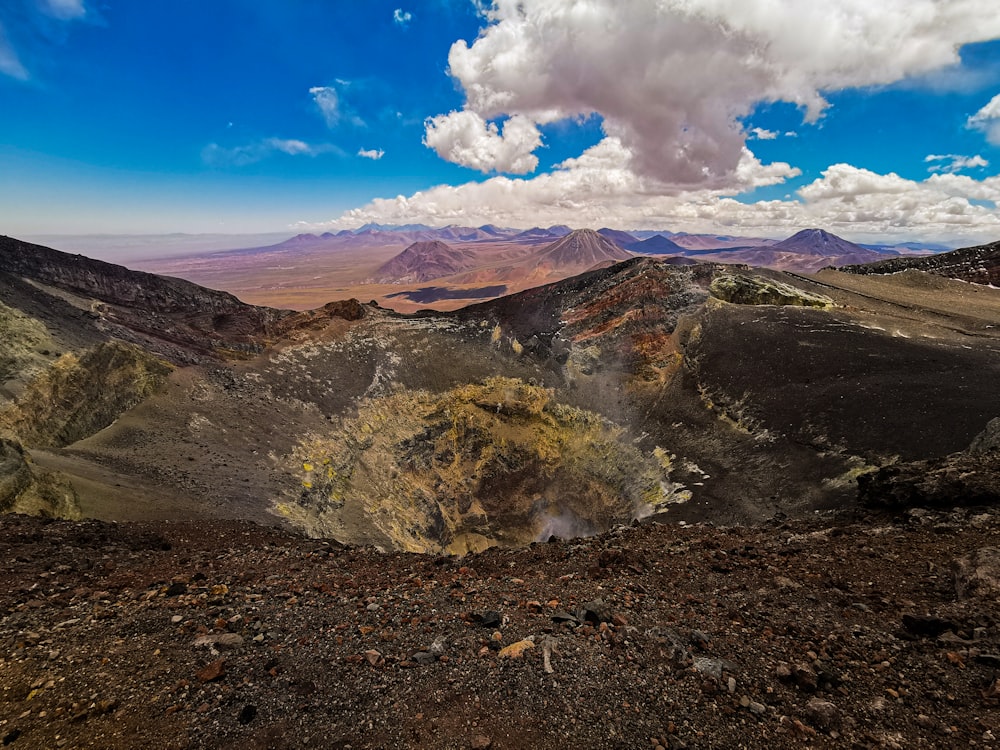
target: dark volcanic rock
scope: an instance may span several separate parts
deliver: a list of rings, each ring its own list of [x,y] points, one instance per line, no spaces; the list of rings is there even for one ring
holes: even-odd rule
[[[963,505],[990,505],[1000,503],[1000,454],[994,453],[983,456],[973,456],[966,453],[958,453],[946,457],[886,466],[858,477],[858,494],[860,502],[868,507],[903,508],[916,506],[948,508]]]
[[[938,458],[886,466],[858,477],[859,498],[862,504],[872,507],[952,507],[964,505],[992,505],[1000,501],[1000,419],[995,417],[973,441],[968,450]]]
[[[79,304],[87,303],[91,325],[115,337],[144,346],[174,361],[185,362],[205,356],[220,356],[259,351],[273,323],[286,316],[288,312],[245,304],[231,294],[208,289],[183,280],[130,270],[124,267],[0,236],[0,275],[26,279],[81,297]],[[50,294],[57,304],[62,303],[58,295]]]
[[[24,277],[87,297],[126,307],[139,308],[158,313],[190,313],[201,311],[217,315],[244,313],[252,309],[265,310],[247,305],[228,293],[208,289],[184,280],[131,270],[125,267],[24,242],[13,238],[0,236],[0,266],[5,272]]]
[[[409,553],[379,554],[367,547],[320,547],[316,541],[245,523],[67,523],[7,515],[0,524],[0,545],[7,557],[0,574],[0,636],[7,651],[0,705],[11,747],[193,748],[469,748],[473,742],[500,750],[637,748],[934,747],[989,747],[996,724],[996,660],[1000,644],[995,598],[957,599],[935,576],[953,559],[993,544],[1000,527],[995,509],[973,524],[964,513],[928,513],[955,528],[952,534],[877,518],[820,516],[775,528],[645,525],[590,539],[510,550],[492,549],[456,565]],[[900,640],[900,600],[952,623],[975,623],[974,644]],[[598,599],[629,620],[552,627],[552,612]],[[609,544],[649,564],[597,579],[580,574]],[[504,611],[502,635],[471,626],[468,611]],[[666,625],[712,634],[708,652],[691,658],[682,635]],[[200,638],[246,641],[222,657],[188,644]],[[169,536],[173,549],[134,549],[128,539],[152,532]],[[779,592],[768,582],[778,568],[813,585]],[[187,592],[167,597],[161,582],[188,579]],[[714,568],[725,550],[731,566],[724,574]],[[501,645],[518,647],[519,658],[502,657]],[[194,580],[192,569],[209,570],[208,579]],[[870,603],[864,609],[846,606],[853,599]],[[969,570],[984,568],[981,555]]]
[[[1000,548],[992,547],[985,547],[972,551],[952,562],[952,571],[956,595],[961,599],[975,597],[995,601],[1000,594]]]
[[[935,637],[947,631],[956,629],[954,624],[950,620],[931,615],[917,615],[908,613],[903,615],[902,620],[902,624],[905,630],[918,636]]]
[[[995,285],[1000,284],[1000,241],[984,245],[958,249],[950,252],[920,257],[900,257],[868,264],[845,266],[839,270],[857,274],[893,274],[908,270],[917,270],[974,283]]]
[[[1000,416],[990,421],[985,428],[973,441],[970,445],[968,451],[971,455],[980,456],[995,452],[1000,452]]]

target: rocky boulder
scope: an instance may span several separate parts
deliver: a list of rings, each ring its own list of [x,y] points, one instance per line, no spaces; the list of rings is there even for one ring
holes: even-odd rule
[[[752,277],[739,274],[724,274],[716,277],[712,282],[709,289],[712,296],[723,301],[743,305],[774,305],[783,306],[787,305],[824,308],[834,305],[830,298],[802,290],[788,284],[756,276]]]
[[[858,477],[858,497],[863,505],[874,508],[945,507],[998,504],[1000,499],[1000,419],[995,417],[973,441],[967,450],[939,458],[889,465]]]
[[[956,596],[960,599],[979,598],[996,600],[1000,595],[1000,548],[987,547],[975,550],[955,560],[951,567]]]
[[[21,445],[14,441],[0,438],[0,512],[13,512],[73,519],[80,519],[80,512],[75,491],[63,478],[53,473],[36,470]]]

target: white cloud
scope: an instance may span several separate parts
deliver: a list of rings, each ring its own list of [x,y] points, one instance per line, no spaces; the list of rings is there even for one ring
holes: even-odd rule
[[[651,188],[651,179],[630,171],[628,149],[617,139],[608,138],[577,157],[566,161],[551,173],[527,179],[501,176],[457,186],[442,185],[407,196],[375,200],[328,222],[301,225],[313,229],[353,228],[365,223],[407,223],[526,226],[556,224],[584,227],[658,228],[677,231],[750,233],[784,238],[804,227],[819,226],[864,242],[918,239],[975,243],[995,240],[1000,234],[1000,211],[973,201],[1000,203],[1000,175],[979,180],[959,174],[935,174],[923,181],[905,179],[893,173],[880,174],[846,164],[831,165],[816,180],[801,188],[793,198],[745,203],[730,197],[738,190],[779,183],[799,172],[785,164],[763,165],[745,149],[735,174],[742,187],[729,191],[703,189],[670,194]]]
[[[232,166],[239,167],[255,163],[277,154],[314,157],[326,153],[340,153],[339,149],[331,144],[310,144],[304,141],[293,139],[268,138],[250,144],[229,148],[223,147],[213,142],[202,150],[202,160],[208,165],[221,167]]]
[[[773,140],[778,137],[779,133],[758,127],[754,127],[749,131],[750,139],[755,140]]]
[[[980,155],[970,156],[972,157],[953,154],[932,154],[925,157],[925,162],[932,165],[928,167],[928,171],[933,172],[955,173],[964,169],[975,168],[983,168],[988,166],[989,162]]]
[[[967,122],[967,127],[983,132],[989,142],[995,145],[1000,145],[1000,94],[998,94],[980,110],[969,118]]]
[[[960,63],[957,50],[963,44],[1000,37],[1000,19],[993,0],[835,0],[813,4],[798,0],[560,0],[496,0],[484,12],[489,24],[471,45],[461,39],[452,46],[449,57],[450,71],[465,91],[467,101],[461,121],[452,123],[455,113],[429,119],[427,142],[444,157],[483,170],[506,171],[512,161],[507,149],[497,148],[487,126],[471,127],[500,118],[521,116],[534,125],[596,113],[603,118],[607,133],[619,138],[631,154],[633,171],[670,185],[694,188],[723,188],[732,185],[746,136],[739,124],[758,102],[785,101],[802,106],[806,121],[816,121],[828,105],[821,92],[896,82]],[[529,161],[526,142],[516,148],[518,171],[524,172]],[[461,145],[452,149],[439,135],[443,124]]]
[[[521,174],[533,171],[537,167],[538,159],[532,152],[541,145],[541,135],[533,121],[520,115],[514,115],[505,122],[502,133],[495,123],[487,122],[473,111],[463,110],[430,118],[426,124],[424,144],[433,149],[444,159],[483,172],[496,171]]]
[[[412,21],[413,17],[412,12],[404,11],[400,8],[394,9],[393,19],[396,24],[402,26],[406,26]]]
[[[319,109],[328,127],[332,128],[338,123],[341,117],[339,97],[337,91],[333,87],[325,86],[317,86],[309,89],[309,93],[313,96],[313,100]]]
[[[618,138],[607,137],[577,157],[564,161],[553,172],[528,179],[499,176],[458,186],[441,185],[408,197],[400,196],[394,199],[377,199],[366,206],[349,211],[328,226],[352,227],[365,223],[369,215],[387,223],[422,221],[430,224],[467,223],[495,223],[512,226],[565,223],[575,226],[599,225],[615,222],[617,226],[662,225],[674,220],[678,209],[687,210],[695,204],[708,220],[721,194],[707,190],[671,195],[663,192],[658,184],[630,169],[630,153]],[[741,190],[776,184],[799,174],[799,170],[782,163],[763,165],[745,148],[734,177]]]
[[[0,23],[0,73],[16,79],[24,81],[29,79],[29,74],[27,70],[21,62],[17,53],[8,39],[4,27]]]
[[[384,155],[384,151],[381,149],[373,149],[369,150],[363,149],[358,149],[357,156],[373,160],[380,160]]]
[[[42,0],[42,7],[45,12],[55,18],[66,21],[79,19],[84,17],[87,11],[83,0]]]

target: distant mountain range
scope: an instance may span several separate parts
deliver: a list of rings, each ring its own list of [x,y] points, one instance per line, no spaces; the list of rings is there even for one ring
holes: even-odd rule
[[[878,251],[866,248],[820,229],[805,229],[782,241],[771,244],[695,251],[690,250],[684,254],[704,262],[741,263],[752,266],[805,273],[815,272],[825,267],[872,262],[886,258],[889,250]]]
[[[452,247],[440,241],[413,243],[380,267],[373,278],[375,282],[396,284],[458,276],[451,280],[456,283],[483,283],[487,281],[530,281],[539,283],[564,278],[568,275],[611,265],[634,257],[633,253],[624,249],[600,234],[591,230],[575,230],[554,241],[543,244],[535,241],[545,236],[552,238],[550,230],[537,229],[531,231],[528,251],[514,258],[478,252],[474,246]]]
[[[486,224],[477,227],[367,224],[356,229],[317,234],[304,233],[275,244],[142,263],[145,270],[185,278],[210,287],[225,289],[256,303],[305,309],[331,297],[356,296],[405,311],[418,310],[418,300],[438,299],[437,307],[456,308],[491,291],[502,289],[509,294],[640,255],[659,257],[674,266],[698,262],[738,264],[811,274],[829,266],[854,265],[921,253],[911,242],[896,246],[862,246],[815,227],[781,240],[733,235],[702,235],[643,230],[625,231],[611,227],[575,230],[563,225],[517,229]],[[432,293],[419,285],[434,281]]]
[[[577,230],[544,245],[543,240],[552,240],[552,229],[534,228],[510,237],[507,242],[528,245],[525,254],[513,262],[494,263],[494,256],[477,249],[477,244],[466,243],[454,247],[440,240],[414,242],[380,268],[374,277],[377,282],[395,284],[444,278],[465,272],[475,272],[453,280],[463,283],[509,282],[520,279],[530,279],[540,283],[626,260],[634,255],[669,256],[701,262],[741,263],[754,266],[808,272],[829,266],[865,263],[885,259],[889,252],[868,249],[820,229],[807,229],[774,244],[703,250],[689,250],[660,233],[641,240],[626,232],[605,228],[598,230]]]
[[[784,240],[741,236],[676,233],[665,231],[640,230],[626,231],[604,227],[595,232],[619,247],[639,254],[658,255],[685,255],[694,252],[712,251],[721,252],[745,251],[751,248],[771,248],[779,253],[834,258],[857,255],[867,252],[893,255],[925,254],[947,251],[948,247],[934,243],[862,244],[852,243],[822,229],[806,229]],[[382,246],[400,245],[404,247],[415,242],[438,241],[453,243],[484,243],[507,242],[522,244],[549,243],[573,232],[569,226],[533,227],[529,229],[503,228],[488,224],[478,227],[449,226],[437,228],[422,224],[388,225],[368,223],[356,229],[318,234],[302,233],[275,245],[244,250],[268,250],[309,247]]]

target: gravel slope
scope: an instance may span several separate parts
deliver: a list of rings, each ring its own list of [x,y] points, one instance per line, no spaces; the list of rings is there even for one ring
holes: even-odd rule
[[[375,553],[238,522],[117,524],[49,521],[11,515],[0,520],[0,549],[8,563],[0,577],[0,742],[13,748],[189,748],[480,748],[995,747],[1000,736],[1000,661],[999,552],[978,554],[978,579],[959,576],[958,598],[952,561],[997,543],[1000,513],[995,510],[913,511],[898,517],[834,517],[740,529],[654,524],[617,530],[599,537],[455,558]]]

